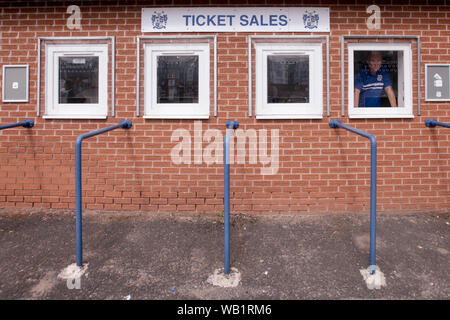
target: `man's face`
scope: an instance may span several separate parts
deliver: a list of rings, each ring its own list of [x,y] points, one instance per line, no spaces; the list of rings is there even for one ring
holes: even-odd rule
[[[369,68],[371,73],[374,74],[380,69],[382,63],[382,59],[380,55],[371,55],[368,61]]]

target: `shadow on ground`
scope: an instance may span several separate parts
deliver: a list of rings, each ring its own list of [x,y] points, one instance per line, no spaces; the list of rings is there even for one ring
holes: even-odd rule
[[[369,215],[257,216],[233,215],[231,233],[231,266],[237,268],[241,274],[241,283],[235,288],[216,287],[206,281],[215,269],[223,267],[223,218],[219,216],[199,216],[159,215],[144,213],[86,213],[83,220],[84,262],[88,264],[88,269],[77,284],[58,279],[58,274],[66,267],[75,262],[75,217],[72,211],[41,211],[0,209],[0,299],[247,299],[450,299],[449,255],[450,233],[450,214],[378,215],[377,223],[377,264],[385,275],[387,286],[377,290],[368,290],[360,272],[369,265]]]

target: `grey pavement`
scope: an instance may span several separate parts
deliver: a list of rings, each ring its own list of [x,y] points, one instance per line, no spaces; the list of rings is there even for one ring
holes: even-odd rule
[[[369,266],[369,214],[347,215],[343,214],[313,215],[254,215],[232,214],[231,241],[231,266],[237,269],[242,277],[237,287],[218,287],[207,281],[216,269],[223,268],[223,215],[155,214],[140,212],[84,212],[83,225],[83,239],[84,261],[88,269],[76,283],[58,278],[60,272],[75,261],[75,216],[73,211],[17,209],[2,208],[0,212],[0,300],[43,299],[187,300],[195,299],[204,300],[246,299],[251,300],[299,300],[408,299],[448,300],[450,296],[450,213],[435,214],[379,215],[377,221],[377,264],[385,276],[386,286],[369,291],[360,271]]]

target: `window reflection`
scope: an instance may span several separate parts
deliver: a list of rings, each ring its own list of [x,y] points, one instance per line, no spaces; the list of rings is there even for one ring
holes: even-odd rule
[[[398,51],[354,51],[354,71],[355,69],[354,79],[355,99],[354,103],[355,107],[388,107],[397,106],[397,101],[401,102],[402,99],[399,100],[399,64]]]
[[[309,103],[309,94],[310,90],[309,85],[309,56],[297,55],[273,55],[268,57],[268,103]]]
[[[80,103],[98,103],[99,60],[99,57],[59,57],[59,103],[63,104]]]
[[[199,65],[198,56],[158,56],[157,65],[157,103],[198,103],[199,99],[198,94],[198,89],[199,77],[198,73],[199,69]]]

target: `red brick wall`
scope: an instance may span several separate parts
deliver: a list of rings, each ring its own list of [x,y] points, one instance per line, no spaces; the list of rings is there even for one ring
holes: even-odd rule
[[[424,120],[431,117],[450,123],[450,102],[424,102],[424,64],[429,63],[450,63],[450,3],[446,1],[423,1],[426,5],[410,0],[375,1],[381,8],[381,30],[369,31],[366,25],[366,7],[374,1],[323,1],[280,1],[276,6],[324,6],[330,8],[330,89],[331,117],[320,120],[258,120],[248,117],[248,33],[218,33],[218,116],[202,121],[203,130],[218,129],[225,133],[225,122],[229,119],[239,120],[242,129],[280,129],[280,161],[278,174],[260,176],[261,164],[233,164],[231,171],[232,212],[259,213],[310,213],[369,212],[370,156],[368,140],[345,131],[329,129],[329,119],[339,119],[344,123],[376,135],[378,143],[378,212],[448,212],[450,205],[450,131],[445,128],[430,129],[424,126]],[[171,141],[172,131],[183,128],[194,134],[194,120],[151,120],[136,116],[136,37],[141,35],[141,8],[153,6],[150,0],[144,6],[134,1],[105,1],[99,6],[96,1],[79,2],[82,14],[81,30],[67,29],[67,7],[74,2],[52,5],[50,0],[44,5],[30,1],[0,1],[1,21],[0,66],[7,64],[30,64],[30,103],[0,103],[0,124],[15,122],[27,118],[36,121],[33,129],[16,128],[0,131],[0,207],[30,207],[75,209],[75,141],[78,134],[115,124],[121,119],[133,120],[133,126],[129,131],[117,130],[83,141],[83,202],[86,209],[111,210],[180,211],[218,213],[223,211],[223,164],[173,164],[169,153],[177,143]],[[61,36],[116,36],[116,83],[115,116],[104,120],[51,120],[36,116],[37,56],[37,38]],[[413,99],[414,119],[350,119],[341,116],[340,39],[341,35],[367,35],[412,35],[421,37],[421,116],[417,116],[417,94],[416,44],[413,40]],[[229,5],[229,1],[177,1],[176,5],[189,6]],[[239,6],[272,5],[267,1],[241,1]],[[155,6],[170,6],[173,1],[154,1]],[[45,107],[43,100],[44,84],[41,80],[41,116]],[[143,109],[143,92],[141,88],[141,116]]]

